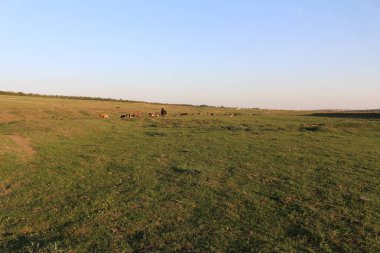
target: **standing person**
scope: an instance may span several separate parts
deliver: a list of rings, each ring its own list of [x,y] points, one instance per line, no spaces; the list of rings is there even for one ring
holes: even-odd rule
[[[162,108],[161,111],[161,116],[165,116],[167,113],[166,109],[165,111],[164,108]]]

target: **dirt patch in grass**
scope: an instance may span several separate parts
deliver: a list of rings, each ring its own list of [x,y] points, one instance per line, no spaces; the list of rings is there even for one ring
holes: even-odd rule
[[[14,134],[9,136],[18,146],[21,150],[30,155],[32,155],[36,153],[36,152],[29,141],[29,140],[17,134]]]

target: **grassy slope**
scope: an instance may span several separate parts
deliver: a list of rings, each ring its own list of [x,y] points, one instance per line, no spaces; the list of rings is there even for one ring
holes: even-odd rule
[[[0,96],[0,251],[51,251],[62,250],[75,252],[134,251],[246,251],[376,252],[380,250],[379,234],[380,228],[380,121],[376,119],[331,118],[303,116],[298,112],[272,111],[237,111],[244,114],[233,118],[226,116],[173,116],[177,113],[204,111],[224,113],[228,109],[170,106],[165,106],[170,116],[156,120],[147,119],[123,121],[118,118],[121,112],[140,110],[144,112],[159,111],[160,105],[119,102],[75,100],[29,97]],[[11,142],[10,134],[18,134],[30,140],[37,153],[31,156]],[[319,131],[300,131],[301,124],[325,124]],[[97,119],[97,113],[110,113],[110,120]],[[253,112],[258,115],[247,116]]]

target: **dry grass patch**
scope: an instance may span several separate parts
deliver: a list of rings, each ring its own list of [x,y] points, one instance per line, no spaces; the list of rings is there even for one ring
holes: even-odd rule
[[[5,134],[7,135],[0,135],[0,144],[1,142],[0,149],[0,160],[8,157],[8,158],[16,156],[19,160],[20,161],[25,161],[30,159],[33,155],[37,153],[28,139],[18,134],[9,134],[11,135]]]
[[[25,138],[20,135],[16,134],[12,134],[14,135],[10,135],[9,138],[11,138],[23,152],[29,155],[32,155],[36,153],[35,149],[31,146],[31,144],[29,140]]]
[[[3,182],[0,182],[0,197],[3,196],[5,196],[11,193],[12,191],[21,187],[21,184],[18,182],[12,182],[9,180],[7,180]]]

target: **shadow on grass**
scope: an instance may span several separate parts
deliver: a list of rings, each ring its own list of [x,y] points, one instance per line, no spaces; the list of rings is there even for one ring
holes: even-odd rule
[[[183,168],[176,165],[171,165],[170,169],[177,174],[181,174],[196,175],[200,174],[201,172],[200,170],[191,168]]]
[[[341,118],[345,118],[364,119],[380,119],[380,113],[347,113],[344,112],[340,113],[315,113],[306,115],[302,115],[305,116],[322,117]]]
[[[152,137],[159,137],[166,136],[167,134],[163,132],[146,132],[145,134]]]
[[[0,246],[0,250],[7,250],[1,252],[37,252],[42,251],[42,250],[53,246],[55,242],[62,240],[62,237],[45,238],[41,236],[33,236],[21,235],[17,237],[7,241],[2,245]]]

